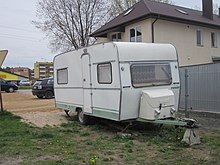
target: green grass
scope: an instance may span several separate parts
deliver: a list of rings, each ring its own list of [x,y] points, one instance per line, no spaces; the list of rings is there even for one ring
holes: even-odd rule
[[[40,128],[34,127],[20,121],[19,117],[15,116],[8,112],[0,113],[0,164],[3,162],[26,165],[33,164],[37,164],[42,165],[46,164],[51,165],[58,164],[84,164],[88,165],[97,164],[103,165],[122,164],[141,164],[175,164],[173,165],[186,164],[218,164],[220,161],[220,132],[213,132],[209,133],[202,131],[201,136],[202,144],[190,147],[180,142],[184,132],[184,128],[175,129],[171,126],[167,126],[160,128],[158,126],[142,123],[132,127],[127,132],[135,132],[135,135],[123,137],[116,133],[119,131],[115,128],[105,124],[100,124],[96,123],[89,126],[84,126],[80,125],[74,119],[66,124],[63,124],[59,127],[48,127]]]
[[[18,86],[18,89],[32,89],[32,86]]]

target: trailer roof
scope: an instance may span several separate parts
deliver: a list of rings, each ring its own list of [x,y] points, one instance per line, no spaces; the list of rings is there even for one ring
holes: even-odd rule
[[[170,44],[165,44],[145,43],[140,43],[122,42],[114,42],[114,43],[117,47],[119,54],[119,61],[177,61],[177,52],[174,46]]]

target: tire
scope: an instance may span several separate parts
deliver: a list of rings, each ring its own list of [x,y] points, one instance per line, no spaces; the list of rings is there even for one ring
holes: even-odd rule
[[[40,99],[43,99],[43,96],[38,95],[36,96]]]
[[[46,99],[51,99],[53,96],[53,92],[51,91],[46,91],[45,96]]]
[[[87,125],[89,123],[88,116],[83,113],[82,109],[78,109],[77,114],[77,118],[78,122],[82,125]]]
[[[8,90],[8,92],[13,93],[14,92],[14,88],[10,87]]]

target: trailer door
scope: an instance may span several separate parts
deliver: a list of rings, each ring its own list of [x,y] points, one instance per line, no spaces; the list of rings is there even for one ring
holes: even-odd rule
[[[83,54],[82,57],[82,70],[83,74],[82,72],[83,78],[83,109],[85,113],[92,113],[92,89],[91,76],[91,72],[90,55],[88,54]]]

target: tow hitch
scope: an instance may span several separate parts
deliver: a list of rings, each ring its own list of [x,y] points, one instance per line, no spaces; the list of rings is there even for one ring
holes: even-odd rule
[[[196,120],[187,118],[182,118],[164,119],[154,120],[150,120],[140,119],[139,117],[138,121],[145,122],[153,123],[158,124],[164,124],[173,125],[177,126],[186,127],[186,130],[183,137],[182,141],[186,143],[191,146],[196,144],[200,144],[201,142],[200,143],[199,129],[200,125],[198,124]]]
[[[199,130],[199,126],[196,122],[196,120],[192,119],[184,118],[183,121],[184,119],[186,123],[187,121],[187,125],[185,126],[186,128],[186,130],[183,137],[182,141],[190,145],[191,146],[196,144],[200,144],[201,143],[200,140],[199,132],[198,128]]]

